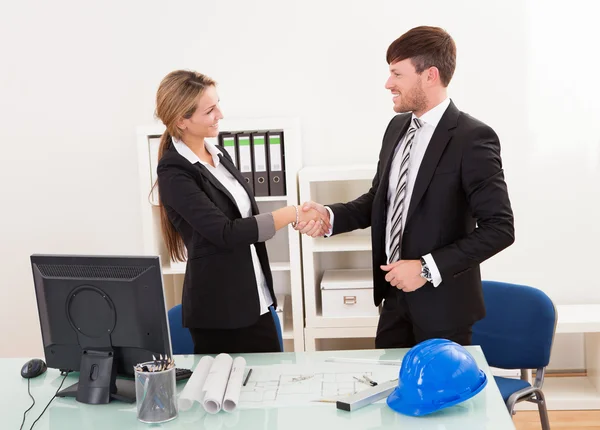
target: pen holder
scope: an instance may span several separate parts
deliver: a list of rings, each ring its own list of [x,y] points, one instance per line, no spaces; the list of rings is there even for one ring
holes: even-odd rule
[[[138,420],[145,423],[160,423],[172,420],[177,417],[176,388],[176,380],[175,367],[167,370],[151,372],[141,371],[135,368],[135,380],[136,394],[137,416]],[[153,362],[143,363],[139,366],[149,365],[150,366]]]

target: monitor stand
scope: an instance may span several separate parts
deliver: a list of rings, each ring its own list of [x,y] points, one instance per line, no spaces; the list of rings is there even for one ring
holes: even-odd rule
[[[132,380],[117,379],[116,363],[112,349],[103,349],[93,350],[87,349],[82,352],[80,368],[79,382],[64,389],[57,393],[57,397],[75,397],[78,402],[89,404],[107,404],[112,400],[117,400],[128,403],[134,403],[136,398],[135,387],[135,382]]]

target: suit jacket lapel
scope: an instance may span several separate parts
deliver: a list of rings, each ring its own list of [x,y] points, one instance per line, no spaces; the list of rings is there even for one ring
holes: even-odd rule
[[[453,135],[453,131],[456,127],[459,114],[458,110],[451,101],[450,104],[442,117],[435,130],[429,143],[417,175],[412,193],[406,223],[408,223],[412,215],[415,211],[427,189],[432,179],[433,175],[446,146]]]
[[[233,204],[237,207],[237,204],[234,198],[224,185],[212,174],[208,170],[202,163],[195,163],[198,167],[201,173],[213,186],[221,191],[231,200]]]
[[[253,193],[245,179],[238,170],[235,166],[228,158],[223,156],[223,154],[219,154],[220,161],[244,188],[248,195],[251,203],[252,211],[253,215],[257,215],[259,212]]]

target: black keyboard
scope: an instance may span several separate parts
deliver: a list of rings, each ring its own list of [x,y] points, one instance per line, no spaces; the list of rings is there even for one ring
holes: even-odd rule
[[[185,380],[190,378],[193,372],[189,369],[177,368],[175,369],[176,377],[176,381],[180,381]]]

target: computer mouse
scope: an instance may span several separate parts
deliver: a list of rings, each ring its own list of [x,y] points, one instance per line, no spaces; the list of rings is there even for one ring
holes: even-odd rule
[[[47,365],[43,360],[39,359],[32,359],[28,361],[28,362],[24,364],[21,370],[21,376],[24,378],[33,378],[38,376],[44,373],[47,369]]]

